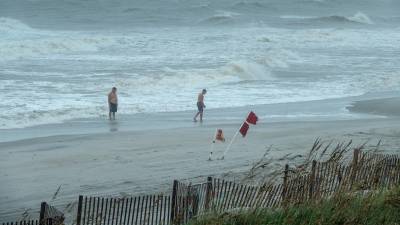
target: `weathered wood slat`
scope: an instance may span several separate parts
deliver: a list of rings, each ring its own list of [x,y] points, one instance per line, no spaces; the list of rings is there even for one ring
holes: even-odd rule
[[[216,201],[217,203],[216,202],[216,207],[217,211],[220,210],[221,206],[221,199],[223,198],[224,182],[223,180],[218,179],[218,196]]]
[[[266,186],[266,184],[265,184],[261,186],[260,191],[261,192],[260,199],[258,202],[256,207],[259,208],[264,208],[265,206],[264,207],[267,198],[270,187],[270,185]]]
[[[240,185],[242,186],[241,189],[240,197],[238,199],[237,206],[238,208],[242,208],[243,207],[245,202],[246,196],[250,188],[249,186],[245,185]]]
[[[257,191],[256,189],[257,189],[256,187],[252,186],[250,186],[250,188],[249,195],[248,195],[246,200],[245,207],[246,208],[252,207],[252,201],[254,198],[254,196]]]
[[[237,195],[233,204],[233,208],[237,208],[240,207],[240,201],[243,195],[243,186],[245,185],[237,185],[239,186],[238,189]]]
[[[237,190],[239,187],[239,185],[234,183],[233,188],[232,186],[231,196],[229,200],[227,205],[228,209],[232,209],[233,207],[233,202],[235,201]]]
[[[105,225],[107,221],[107,217],[110,215],[107,213],[107,209],[109,208],[107,208],[108,204],[108,198],[105,198],[104,205],[104,210],[102,211],[103,215],[103,223],[101,224]]]

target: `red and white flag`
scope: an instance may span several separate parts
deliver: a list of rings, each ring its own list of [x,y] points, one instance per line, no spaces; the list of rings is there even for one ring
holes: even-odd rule
[[[240,134],[241,133],[243,137],[245,137],[250,126],[248,125],[251,124],[256,125],[256,124],[258,120],[258,119],[257,115],[253,112],[251,111],[247,117],[245,122],[244,122],[239,130]]]
[[[247,123],[251,124],[256,125],[256,124],[258,120],[258,118],[256,114],[252,111],[251,111],[248,116],[246,120]]]
[[[245,137],[249,128],[249,124],[246,122],[244,122],[239,130],[239,132],[243,135],[241,136]]]
[[[240,128],[235,134],[231,140],[223,155],[220,159],[224,159],[225,156],[229,150],[232,144],[236,138],[239,133],[244,137],[246,136],[250,126],[250,124],[255,125],[257,124],[258,118],[256,114],[252,111],[248,114],[248,115],[246,119],[243,123]],[[210,157],[211,159],[211,154]]]

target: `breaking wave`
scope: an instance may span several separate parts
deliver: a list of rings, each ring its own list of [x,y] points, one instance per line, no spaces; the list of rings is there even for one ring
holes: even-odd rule
[[[200,20],[200,24],[222,24],[234,22],[235,18],[239,16],[241,14],[237,13],[228,11],[216,11],[216,14],[213,15],[201,21]]]
[[[20,33],[21,32],[32,32],[33,30],[31,27],[23,23],[18,20],[13,19],[4,17],[0,17],[0,35],[1,33],[3,37],[6,35],[15,34],[16,32]]]
[[[337,15],[318,17],[303,16],[287,15],[281,16],[280,18],[284,19],[313,21],[321,22],[340,23],[351,23],[366,24],[371,25],[375,23],[365,14],[361,12],[358,12],[352,16],[343,16]]]
[[[13,60],[22,58],[41,57],[51,56],[55,54],[67,54],[81,52],[95,52],[105,47],[119,43],[125,43],[134,40],[120,36],[93,35],[89,33],[83,33],[71,31],[66,32],[58,31],[57,32],[37,29],[31,27],[17,20],[8,18],[0,18],[0,60],[2,61]]]
[[[374,24],[372,20],[365,14],[361,12],[359,12],[354,15],[350,17],[345,17],[350,21],[356,22],[360,23],[369,24],[371,24],[369,25]]]
[[[337,15],[326,17],[321,17],[317,19],[319,20],[333,22],[348,22],[353,23],[366,24],[370,25],[374,23],[372,21],[366,14],[359,12],[355,14],[355,15],[347,17],[345,16],[337,16]]]

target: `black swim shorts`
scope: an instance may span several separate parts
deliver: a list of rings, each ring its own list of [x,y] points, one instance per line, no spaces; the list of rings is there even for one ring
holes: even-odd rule
[[[202,102],[197,102],[198,111],[201,112],[203,112],[204,106]]]
[[[117,112],[117,104],[111,103],[110,104],[110,112]]]

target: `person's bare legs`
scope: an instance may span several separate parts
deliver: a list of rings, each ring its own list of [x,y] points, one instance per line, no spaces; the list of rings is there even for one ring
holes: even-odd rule
[[[202,120],[203,116],[203,112],[198,113],[200,114],[200,122],[203,122],[203,118]]]
[[[111,112],[109,112],[109,120],[111,120]]]
[[[194,118],[193,119],[194,122],[197,122],[197,117],[199,116],[200,112],[197,112]]]
[[[113,112],[113,120],[115,120],[115,112]]]

